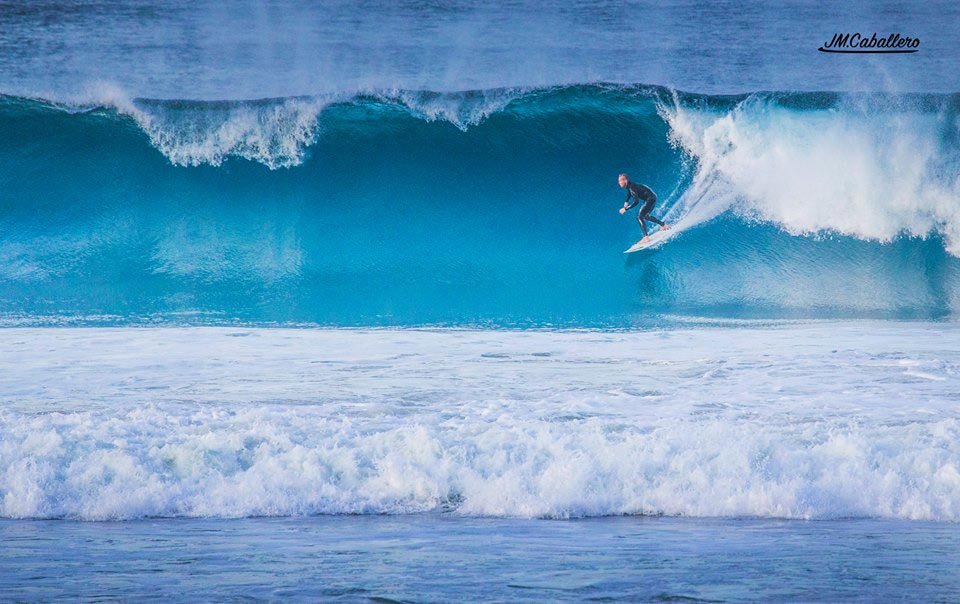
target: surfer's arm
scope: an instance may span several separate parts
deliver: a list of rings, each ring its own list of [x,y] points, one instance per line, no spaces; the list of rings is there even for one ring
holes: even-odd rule
[[[639,202],[638,198],[634,199],[632,203],[629,203],[632,195],[628,192],[627,196],[624,202],[623,207],[624,212],[631,209],[636,206]]]

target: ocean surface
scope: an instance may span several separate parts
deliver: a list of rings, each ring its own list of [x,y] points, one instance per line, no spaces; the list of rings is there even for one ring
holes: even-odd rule
[[[923,522],[854,520],[801,523],[754,519],[600,518],[566,521],[368,515],[351,517],[260,518],[88,523],[0,521],[7,568],[0,576],[0,596],[10,600],[112,601],[118,593],[139,601],[364,601],[385,602],[473,600],[509,602],[637,601],[641,602],[758,601],[953,602],[960,596],[958,531],[951,525]],[[84,581],[63,581],[80,575]]]
[[[348,600],[955,601],[960,593],[960,145],[960,9],[953,3],[534,2],[43,2],[0,2],[0,432],[0,599]],[[621,216],[620,171],[652,187],[677,236],[656,250],[622,255],[641,235],[634,215]],[[914,55],[828,55],[815,50],[842,31],[921,38]]]

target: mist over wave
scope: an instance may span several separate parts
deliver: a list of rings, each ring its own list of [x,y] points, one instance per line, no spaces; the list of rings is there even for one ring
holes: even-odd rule
[[[511,86],[542,87],[595,81],[646,82],[717,95],[762,90],[822,90],[910,92],[957,92],[960,88],[956,69],[960,10],[954,2],[934,0],[904,8],[898,3],[856,0],[811,8],[805,3],[755,2],[748,11],[734,1],[668,3],[640,0],[617,3],[549,0],[515,0],[508,3],[401,3],[378,0],[362,4],[297,0],[266,4],[258,0],[235,0],[228,5],[211,0],[167,0],[162,11],[139,0],[114,0],[78,5],[55,2],[20,3],[0,14],[0,27],[11,34],[0,39],[0,81],[3,91],[26,96],[69,94],[94,81],[118,82],[134,96],[218,100],[354,92],[369,89],[483,90]],[[922,37],[922,51],[909,57],[858,57],[855,61],[826,59],[814,50],[835,32],[864,29]],[[776,27],[767,26],[771,15],[776,15]]]
[[[446,93],[378,89],[360,94],[236,101],[134,100],[108,85],[65,103],[6,97],[0,102],[0,163],[8,174],[0,208],[0,307],[7,322],[120,321],[235,321],[346,324],[634,325],[655,315],[947,317],[960,308],[958,95],[771,93],[716,97],[645,86],[591,85]],[[640,236],[635,220],[615,214],[622,197],[613,180],[621,170],[652,186],[661,196],[657,210],[675,224],[681,235],[656,253],[620,258],[620,251]]]

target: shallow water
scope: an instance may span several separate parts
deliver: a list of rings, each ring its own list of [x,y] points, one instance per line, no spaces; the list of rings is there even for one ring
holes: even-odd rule
[[[949,602],[960,598],[960,533],[955,524],[875,520],[791,521],[730,519],[614,518],[565,521],[460,518],[444,515],[281,518],[144,520],[118,523],[81,523],[58,521],[0,521],[0,598],[7,600],[42,600],[76,598],[92,601],[160,598],[170,601],[231,601],[305,599],[441,602],[455,600],[516,601],[854,601],[906,601]]]

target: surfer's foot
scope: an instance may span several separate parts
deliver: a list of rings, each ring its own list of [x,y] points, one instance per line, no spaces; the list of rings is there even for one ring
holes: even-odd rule
[[[666,223],[665,222],[662,226],[662,230],[670,230],[670,225]]]
[[[649,241],[649,236],[645,236],[637,243],[639,244],[643,244]]]

